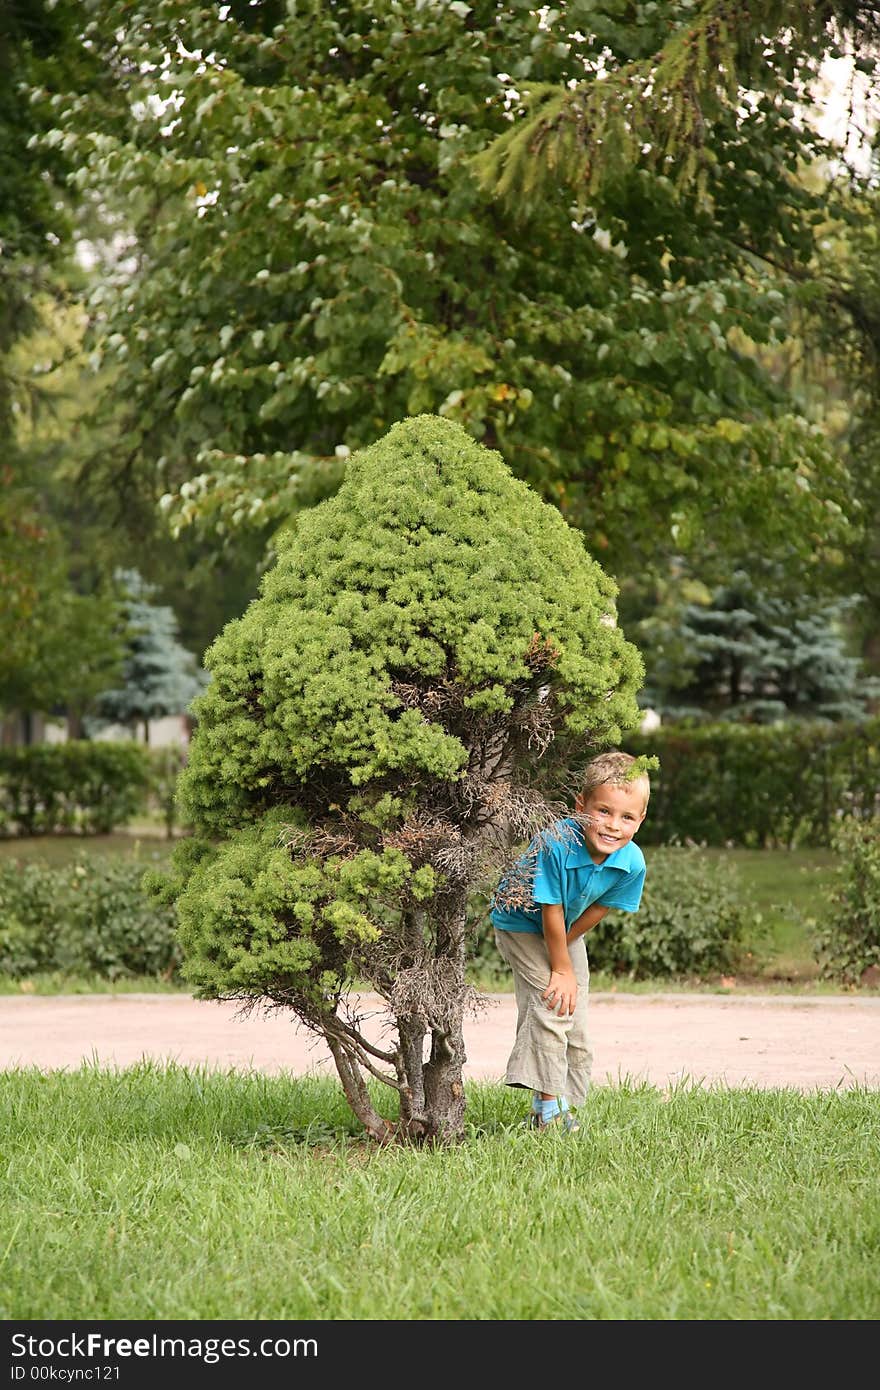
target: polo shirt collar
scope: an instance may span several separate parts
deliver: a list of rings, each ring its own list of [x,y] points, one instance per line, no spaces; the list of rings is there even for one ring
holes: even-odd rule
[[[637,857],[637,847],[632,840],[610,854],[600,867],[611,867],[628,872],[640,867]]]
[[[591,867],[599,869],[611,868],[629,872],[638,867],[636,860],[636,847],[634,841],[630,841],[608,855],[602,863],[597,865],[593,860],[585,843],[582,829],[575,818],[567,818],[567,824],[574,830],[574,842],[566,846],[566,857],[569,864],[574,867]]]

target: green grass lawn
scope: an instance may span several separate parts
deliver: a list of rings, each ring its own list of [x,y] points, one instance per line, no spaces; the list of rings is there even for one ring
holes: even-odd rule
[[[857,1090],[810,1094],[678,1087],[669,1094],[641,1085],[595,1090],[582,1112],[580,1135],[528,1133],[521,1124],[525,1101],[500,1085],[468,1085],[468,1142],[449,1150],[372,1149],[350,1134],[351,1118],[333,1081],[140,1065],[123,1071],[9,1072],[0,1077],[0,1114],[6,1159],[0,1192],[0,1318],[11,1319],[426,1319],[871,1320],[880,1316],[880,1173],[876,1161],[880,1094]]]
[[[731,863],[737,871],[746,894],[762,917],[767,930],[767,938],[762,947],[756,973],[767,981],[809,982],[818,979],[818,969],[810,950],[810,932],[825,911],[826,895],[834,880],[837,857],[831,850],[817,849],[770,850],[730,849],[705,849],[704,853],[711,859]]]
[[[71,835],[55,835],[0,839],[0,863],[15,861],[24,863],[35,862],[51,867],[61,867],[75,863],[83,856],[119,856],[144,860],[144,868],[168,862],[175,842],[156,831],[151,831],[145,826],[130,831],[91,836]]]
[[[24,977],[14,976],[0,972],[0,997],[25,994],[39,996],[98,994],[185,994],[190,992],[188,986],[179,981],[168,981],[158,976],[140,975],[127,978],[108,979],[97,974],[81,975],[57,972],[46,972]]]

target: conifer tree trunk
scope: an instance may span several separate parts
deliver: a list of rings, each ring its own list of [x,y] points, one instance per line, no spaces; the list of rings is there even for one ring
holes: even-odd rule
[[[463,1069],[466,1058],[463,1033],[463,1014],[465,990],[466,936],[466,894],[460,890],[437,929],[437,957],[447,965],[452,1003],[441,1027],[433,1026],[430,1058],[424,1068],[425,1095],[429,1137],[444,1142],[456,1141],[463,1136],[465,1108]]]
[[[374,1107],[357,1061],[335,1033],[325,1030],[325,1037],[332,1054],[346,1098],[353,1112],[364,1126],[366,1132],[377,1142],[387,1142],[391,1134],[391,1127]]]
[[[415,1138],[423,1133],[426,1121],[426,1100],[424,1078],[424,1042],[427,1032],[425,1020],[420,1014],[411,1014],[397,1018],[398,1026],[403,1080],[400,1099],[400,1114],[401,1126]]]
[[[373,1059],[366,1057],[362,1038],[359,1052],[335,1018],[322,1028],[349,1104],[371,1137],[379,1141],[455,1143],[464,1136],[465,1103],[462,1069],[466,1060],[463,1031],[466,952],[467,889],[459,889],[451,902],[447,895],[436,928],[435,960],[442,968],[447,1004],[442,1017],[433,1017],[429,1023],[424,1014],[416,1010],[394,1016],[399,1046],[389,1053],[376,1048]],[[367,1090],[365,1068],[382,1055],[386,1067],[390,1056],[396,1072],[399,1095],[399,1119],[396,1127],[378,1113]],[[412,914],[410,929],[420,937],[425,913]],[[424,1061],[425,1040],[431,1034],[430,1056]]]
[[[399,1072],[401,1079],[400,1108],[401,1127],[415,1139],[423,1134],[426,1121],[426,1102],[424,1080],[424,1046],[427,1029],[426,1019],[420,1011],[398,1014],[397,1021],[400,1050]],[[420,909],[404,914],[404,936],[411,964],[415,964],[421,957],[424,947],[426,923],[426,913]]]

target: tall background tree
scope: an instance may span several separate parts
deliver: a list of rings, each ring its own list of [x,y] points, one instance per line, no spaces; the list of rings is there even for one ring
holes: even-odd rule
[[[876,592],[874,419],[877,269],[871,176],[816,133],[822,63],[845,52],[874,70],[877,12],[851,0],[805,7],[783,0],[640,3],[576,0],[554,7],[360,0],[329,6],[311,0],[201,5],[161,0],[146,13],[114,0],[78,7],[89,74],[48,107],[38,72],[30,75],[37,109],[52,114],[35,150],[72,168],[70,188],[80,219],[103,220],[113,252],[92,270],[82,396],[98,397],[98,410],[79,416],[78,494],[147,552],[134,558],[150,580],[157,510],[178,542],[162,552],[171,581],[186,598],[184,636],[196,651],[254,589],[263,548],[294,513],[338,488],[350,454],[411,412],[433,410],[502,449],[514,470],[561,510],[619,581],[624,625],[646,618],[684,565],[710,593],[758,550],[818,596]],[[808,390],[784,368],[794,339],[813,354]],[[824,408],[846,395],[844,427]]]
[[[847,512],[853,521],[843,554],[831,555],[836,574],[820,566],[812,578],[843,593],[852,587],[869,601],[849,606],[865,657],[880,671],[880,626],[877,581],[878,470],[875,463],[878,346],[877,131],[876,77],[880,52],[880,11],[873,5],[841,0],[805,6],[789,0],[760,0],[745,7],[731,0],[656,6],[597,6],[590,0],[573,0],[543,14],[548,29],[591,29],[595,48],[607,43],[587,78],[563,84],[533,81],[529,60],[523,117],[477,158],[481,178],[516,217],[524,217],[562,185],[587,207],[609,187],[640,173],[674,185],[676,200],[691,208],[700,238],[721,239],[734,272],[775,286],[783,297],[784,334],[750,348],[845,461],[852,481]],[[832,90],[844,139],[829,145],[814,138],[831,85],[828,60],[850,67],[845,89]],[[775,549],[777,586],[763,566],[770,604],[786,604],[786,583],[800,567],[791,546]],[[676,555],[659,576],[667,595],[685,569]],[[758,524],[753,532],[759,544],[725,560],[728,576],[761,546]],[[653,597],[633,586],[637,611]],[[793,345],[800,370],[790,373],[785,362]],[[821,643],[840,642],[840,633],[827,629]],[[636,17],[640,27],[634,38],[628,26]]]
[[[122,562],[138,561],[161,578],[183,615],[186,642],[200,655],[221,624],[256,587],[262,542],[246,545],[218,572],[206,562],[206,547],[174,545],[152,509],[129,517],[125,528],[102,496],[84,490],[79,477],[82,458],[104,447],[104,436],[84,421],[100,382],[87,371],[83,334],[87,323],[83,302],[90,275],[105,277],[109,264],[118,262],[128,229],[114,212],[113,199],[92,198],[77,175],[73,142],[56,139],[56,114],[62,99],[88,106],[91,124],[107,133],[124,127],[131,116],[125,69],[111,65],[83,31],[90,7],[71,0],[11,0],[0,9],[0,426],[5,444],[0,475],[0,726],[4,739],[29,738],[36,712],[66,718],[71,736],[79,736],[99,694],[118,678],[123,657],[112,571]],[[109,253],[103,263],[76,255],[78,247],[99,245],[103,236]]]
[[[99,285],[92,306],[96,352],[113,365],[112,407],[124,401],[124,430],[92,469],[116,485],[159,498],[178,534],[192,522],[221,534],[274,520],[338,487],[347,455],[409,412],[435,410],[502,448],[512,467],[580,526],[615,573],[654,564],[672,550],[700,550],[708,562],[751,544],[791,546],[807,568],[820,567],[840,534],[848,480],[825,435],[763,366],[754,347],[787,334],[786,298],[773,261],[809,261],[822,201],[796,178],[797,163],[816,157],[823,143],[793,117],[794,78],[782,63],[757,65],[761,86],[748,109],[720,109],[703,143],[713,151],[711,188],[676,184],[662,164],[614,162],[588,190],[566,187],[559,157],[554,185],[513,213],[489,185],[484,159],[518,123],[528,83],[560,88],[652,54],[673,22],[683,37],[694,15],[688,6],[626,7],[617,19],[597,8],[587,32],[574,27],[579,7],[547,12],[494,4],[402,6],[394,0],[336,6],[303,3],[292,15],[271,4],[198,10],[166,0],[145,23],[112,3],[95,16],[95,43],[130,76],[132,117],[125,137],[83,130],[80,107],[59,111],[58,140],[78,140],[86,182],[116,192],[132,208],[138,266],[115,292]]]
[[[4,597],[0,613],[0,717],[21,711],[28,733],[31,713],[59,708],[68,715],[74,734],[98,690],[117,673],[123,652],[112,636],[114,601],[100,581],[85,586],[73,584],[70,548],[50,501],[50,488],[36,422],[50,403],[42,372],[29,348],[67,299],[66,266],[72,244],[73,203],[67,188],[71,167],[67,152],[46,142],[54,99],[81,87],[91,91],[96,106],[103,87],[102,67],[81,44],[81,9],[67,0],[13,0],[0,12],[0,427],[5,445],[0,481],[0,581]],[[62,356],[67,345],[60,339],[55,344]]]

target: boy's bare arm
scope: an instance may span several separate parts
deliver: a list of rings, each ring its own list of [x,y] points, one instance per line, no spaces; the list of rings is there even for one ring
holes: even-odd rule
[[[551,970],[550,982],[541,997],[547,1001],[547,1007],[563,1016],[574,1014],[577,998],[577,984],[568,949],[563,909],[561,904],[542,905],[542,924]]]
[[[568,933],[568,939],[569,943],[579,938],[598,924],[610,909],[595,903],[588,907],[580,917],[576,919]]]

